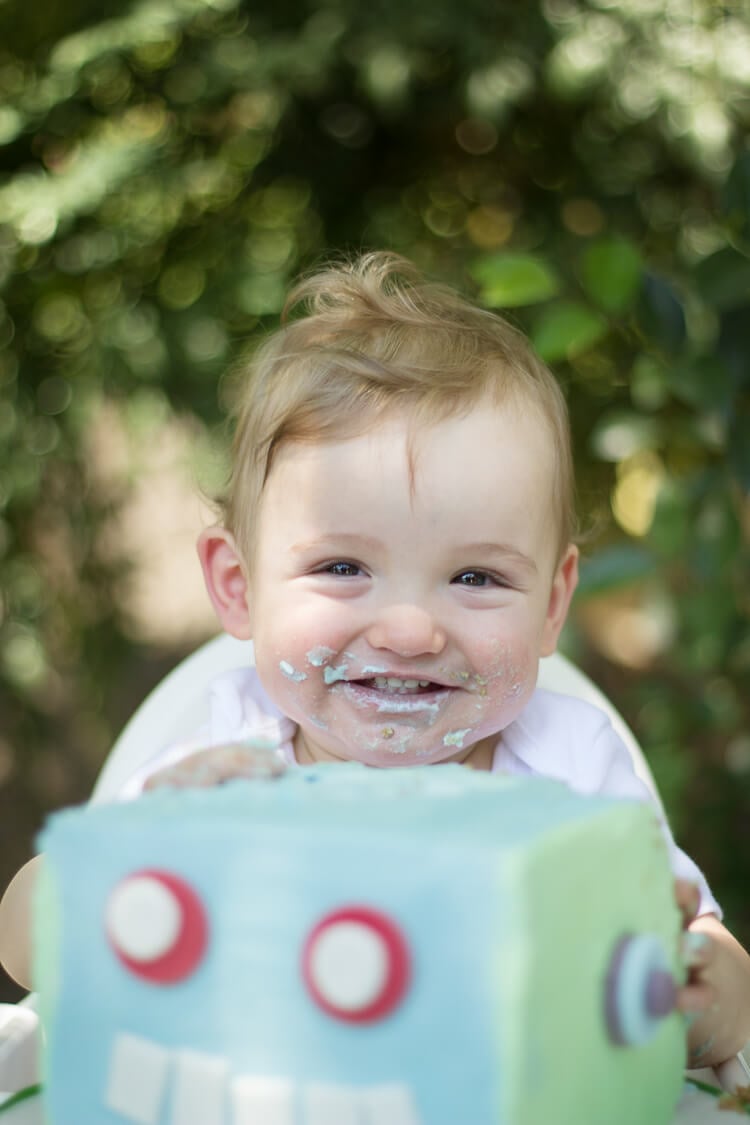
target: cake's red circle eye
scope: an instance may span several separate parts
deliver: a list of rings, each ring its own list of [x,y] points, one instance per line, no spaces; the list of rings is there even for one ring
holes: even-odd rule
[[[191,974],[201,961],[207,944],[208,928],[205,912],[197,894],[183,879],[167,871],[149,869],[136,872],[119,882],[109,897],[106,908],[105,927],[111,945],[121,962],[133,973],[153,983],[172,984]]]
[[[315,1002],[330,1015],[351,1022],[369,1022],[384,1018],[399,1004],[408,985],[410,974],[410,957],[406,940],[397,925],[384,914],[363,906],[353,906],[340,909],[325,916],[314,928],[305,942],[302,957],[302,969],[305,982]]]

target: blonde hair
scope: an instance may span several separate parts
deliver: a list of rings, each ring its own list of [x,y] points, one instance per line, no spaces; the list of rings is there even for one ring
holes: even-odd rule
[[[531,405],[547,425],[556,461],[553,496],[559,516],[560,553],[575,536],[574,479],[567,405],[555,377],[534,353],[523,334],[498,315],[479,308],[447,288],[427,282],[410,262],[393,254],[379,252],[331,266],[302,279],[290,292],[282,314],[282,326],[234,373],[236,396],[232,465],[226,495],[221,505],[223,522],[249,560],[254,527],[264,487],[280,446],[292,442],[322,442],[358,436],[370,428],[374,420],[401,411],[417,425],[434,423],[467,412],[488,396],[498,404],[509,399],[522,408]]]

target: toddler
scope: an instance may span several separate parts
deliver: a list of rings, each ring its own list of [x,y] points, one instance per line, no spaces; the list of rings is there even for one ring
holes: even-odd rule
[[[605,715],[588,704],[536,688],[539,658],[554,651],[578,579],[573,474],[566,404],[557,382],[519,333],[500,318],[422,280],[407,262],[385,254],[371,254],[350,265],[323,271],[302,281],[290,296],[286,312],[299,311],[254,355],[251,372],[238,371],[236,425],[231,474],[219,524],[201,533],[198,550],[210,598],[225,631],[253,641],[256,665],[220,676],[212,687],[210,726],[195,746],[270,739],[289,763],[356,761],[378,768],[459,762],[470,768],[558,778],[578,791],[652,800]],[[676,846],[664,824],[685,918],[689,977],[679,1003],[689,1015],[690,1064],[713,1065],[734,1055],[750,1036],[750,958],[720,923],[720,912],[699,870]],[[129,787],[132,793],[191,769],[190,746],[154,759]]]

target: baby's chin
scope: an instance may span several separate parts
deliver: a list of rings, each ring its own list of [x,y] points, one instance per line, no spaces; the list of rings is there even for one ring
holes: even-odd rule
[[[422,748],[412,745],[399,745],[395,738],[392,745],[387,739],[371,747],[337,748],[336,753],[330,753],[323,757],[317,757],[317,761],[354,762],[374,769],[406,768],[453,763],[462,763],[471,756],[472,746],[441,745]],[[305,764],[299,759],[300,764]]]

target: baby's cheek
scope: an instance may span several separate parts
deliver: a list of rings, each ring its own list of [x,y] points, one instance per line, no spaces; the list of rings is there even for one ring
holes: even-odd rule
[[[489,647],[487,663],[488,677],[491,681],[515,694],[523,684],[531,678],[536,678],[536,669],[530,646],[526,643],[513,643],[496,639]]]
[[[530,696],[535,688],[537,675],[537,662],[528,646],[509,645],[499,642],[494,645],[488,661],[485,675],[486,683],[478,683],[478,698],[485,701],[487,708],[507,710],[509,707],[516,714]]]

